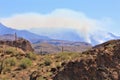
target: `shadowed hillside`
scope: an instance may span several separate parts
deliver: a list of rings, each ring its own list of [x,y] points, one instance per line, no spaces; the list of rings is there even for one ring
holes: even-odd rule
[[[111,40],[113,41],[109,41],[100,45],[95,46],[93,49],[92,49],[88,51],[82,53],[87,55],[86,56],[82,58],[79,58],[74,61],[70,61],[61,72],[60,70],[56,76],[55,76],[53,80],[120,80],[120,52],[119,54],[120,50],[120,40]]]

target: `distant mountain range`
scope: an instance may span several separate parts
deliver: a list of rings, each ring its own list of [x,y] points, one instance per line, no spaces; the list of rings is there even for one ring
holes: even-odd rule
[[[28,31],[30,31],[37,34],[42,35],[48,36],[49,37],[53,39],[62,40],[73,41],[77,41],[84,42],[83,38],[77,34],[77,32],[75,30],[66,28],[46,28],[48,29],[44,28],[33,28]]]
[[[9,37],[9,40],[10,38],[14,38],[9,36],[13,36],[16,33],[18,37],[21,37],[24,38],[30,41],[30,42],[35,42],[39,40],[49,40],[50,38],[47,37],[45,36],[42,36],[35,34],[26,30],[16,30],[16,29],[13,29],[6,26],[5,26],[2,24],[0,23],[0,34],[3,38],[7,37],[8,38]],[[11,34],[11,35],[6,35],[6,34]],[[3,34],[5,37],[2,36]],[[12,34],[13,34],[13,35]]]
[[[101,31],[97,31],[93,32],[93,33],[89,35],[90,43],[92,43],[92,45],[95,45],[103,43],[110,40],[116,39],[120,39],[120,36],[116,36],[115,34],[109,32]]]
[[[38,29],[40,28],[37,29],[33,28],[35,29],[31,29],[30,31],[35,33],[38,34],[47,36],[53,39],[63,40],[72,41],[86,42],[91,44],[94,45],[100,44],[109,40],[115,39],[119,39],[120,37],[120,36],[117,36],[109,32],[99,30],[97,31],[91,32],[93,33],[88,33],[87,36],[87,40],[86,37],[81,35],[81,34],[76,32],[75,30],[66,28],[56,29],[58,28],[54,29],[48,29],[42,28]],[[46,31],[47,30],[49,31]]]
[[[8,37],[10,38],[12,38],[8,36],[10,35],[5,35],[6,34],[15,34],[15,33],[20,37],[22,37],[28,40],[33,43],[40,42],[40,41],[44,41],[44,40],[49,42],[49,40],[62,40],[67,41],[80,42],[84,42],[89,43],[93,45],[96,45],[107,41],[113,39],[119,39],[120,37],[120,36],[117,36],[109,32],[103,31],[95,31],[91,33],[87,34],[87,40],[85,36],[81,36],[83,35],[77,33],[76,30],[65,28],[58,28],[60,29],[56,28],[53,29],[49,28],[38,28],[30,29],[29,31],[25,30],[19,30],[13,29],[3,25],[3,24],[0,23],[0,35],[4,35],[8,38]]]
[[[71,41],[57,40],[48,40],[50,41],[46,40],[48,41],[43,40],[45,41],[40,41],[33,44],[32,45],[36,53],[40,53],[44,54],[49,53],[58,53],[62,51],[63,50],[65,52],[82,52],[87,50],[91,48],[92,48],[91,44],[89,44],[85,42],[77,42]]]
[[[75,36],[76,35],[71,32],[64,31],[64,33],[63,32],[55,37],[55,36],[54,34],[52,38],[46,37],[48,35],[42,36],[40,36],[31,32],[24,30],[18,30],[10,28],[7,27],[2,24],[0,24],[0,40],[15,40],[15,33],[16,33],[18,37],[24,38],[28,40],[32,43],[32,47],[33,47],[36,53],[41,53],[41,48],[42,50],[42,54],[51,53],[56,53],[61,52],[61,47],[64,47],[64,52],[81,52],[91,48],[92,47],[91,44],[87,44],[89,43],[79,41],[79,39],[77,35]],[[41,34],[39,35],[43,35],[45,34]],[[39,30],[40,32],[42,31],[40,30]],[[65,33],[65,35],[63,34]]]

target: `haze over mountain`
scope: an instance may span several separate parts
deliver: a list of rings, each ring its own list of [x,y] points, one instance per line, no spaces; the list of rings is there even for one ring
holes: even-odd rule
[[[31,42],[36,42],[38,40],[48,40],[49,38],[45,36],[41,36],[33,33],[26,30],[19,30],[13,29],[3,25],[4,24],[0,23],[0,35],[3,35],[5,36],[3,37],[13,36],[11,35],[4,35],[5,34],[13,34],[14,35],[16,33],[18,37],[22,37],[30,41]],[[12,38],[14,37],[11,37]],[[9,37],[9,38],[10,38],[10,37]]]
[[[51,34],[45,34],[42,36],[47,35],[51,37],[51,38],[58,39],[68,40],[77,41],[84,41],[90,43],[94,44],[93,45],[101,43],[108,40],[113,39],[120,38],[116,36],[117,35],[119,36],[120,24],[119,25],[120,19],[119,15],[120,13],[119,9],[120,5],[119,6],[120,1],[119,0],[113,1],[107,0],[93,1],[95,0],[90,1],[86,0],[82,1],[78,0],[74,1],[66,0],[54,1],[56,0],[51,1],[47,0],[46,1],[42,1],[38,0],[34,1],[27,0],[23,0],[12,2],[8,1],[6,4],[6,1],[2,0],[0,4],[1,4],[0,7],[0,23],[1,21],[4,25],[9,26],[14,29],[25,30],[29,30],[30,28],[34,29],[38,29],[33,32],[35,32],[38,34],[40,34],[36,31],[43,31],[40,29],[45,28],[44,32],[48,32]],[[61,29],[63,29],[59,31],[58,29],[57,32],[54,29],[53,31],[54,28]],[[50,29],[53,33],[51,33],[49,31]],[[113,36],[110,34],[116,34]],[[65,34],[65,35],[63,34],[64,32]],[[105,36],[105,38],[102,37]],[[102,35],[101,33],[102,30]],[[107,38],[106,36],[107,34]]]
[[[66,28],[51,28],[53,29],[49,28],[33,28],[28,31],[30,31],[40,35],[43,35],[48,36],[53,39],[63,40],[74,41],[78,41],[82,42],[86,40],[81,40],[84,38],[82,36],[78,35],[79,34],[75,31],[77,30]]]
[[[81,34],[83,33],[79,32],[79,34],[76,30],[68,28],[52,28],[54,29],[46,28],[33,28],[28,31],[26,30],[18,30],[7,27],[0,23],[0,35],[7,34],[11,34],[18,33],[16,34],[20,37],[22,37],[32,42],[36,42],[42,40],[50,40],[51,37],[51,39],[60,40],[72,41],[77,42],[85,42],[89,43],[93,45],[96,45],[107,41],[113,39],[119,39],[120,37],[113,34],[109,32],[102,31],[98,30],[100,31],[95,31],[90,33],[86,35],[86,37]],[[6,37],[9,35],[5,35]],[[32,32],[29,32],[30,31]],[[41,35],[43,36],[40,36]]]
[[[109,40],[115,39],[119,39],[120,37],[120,36],[117,36],[110,32],[98,30],[92,32],[88,34],[86,34],[86,37],[81,34],[83,33],[79,32],[79,34],[76,30],[68,28],[52,28],[54,29],[47,28],[47,32],[46,29],[46,28],[33,28],[35,29],[30,29],[30,31],[35,33],[41,35],[47,36],[53,39],[64,40],[73,41],[77,41],[91,43],[89,44],[95,45],[105,42]]]
[[[59,9],[55,9],[50,12],[45,14],[33,12],[34,13],[27,12],[29,13],[22,13],[3,18],[0,19],[0,21],[6,25],[16,29],[23,30],[21,29],[27,30],[32,29],[31,32],[34,32],[40,35],[45,35],[49,37],[54,39],[67,40],[78,41],[91,43],[91,44],[95,45],[108,40],[110,39],[104,39],[101,40],[102,37],[101,36],[100,33],[97,33],[98,37],[95,37],[94,38],[94,33],[96,36],[96,32],[100,32],[98,30],[104,31],[106,32],[105,35],[109,32],[110,32],[115,33],[115,31],[113,32],[113,29],[108,29],[112,26],[113,28],[113,23],[111,19],[112,18],[101,17],[100,19],[96,18],[98,19],[92,17],[92,18],[87,14],[83,12],[70,9],[62,8],[57,8]],[[99,36],[101,37],[100,40],[98,41]],[[118,36],[119,35],[117,31],[116,33]],[[115,24],[114,26],[116,26]],[[95,39],[97,38],[97,40]],[[113,38],[109,38],[111,39]]]

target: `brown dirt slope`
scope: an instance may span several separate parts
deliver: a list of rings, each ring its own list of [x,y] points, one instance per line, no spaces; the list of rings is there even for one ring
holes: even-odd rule
[[[86,57],[81,58],[79,59],[74,60],[76,61],[71,61],[66,65],[64,69],[58,72],[53,79],[54,80],[120,80],[120,40],[112,40],[110,41],[109,41],[100,45],[98,45],[94,47],[90,50],[82,53],[87,55],[86,56]]]

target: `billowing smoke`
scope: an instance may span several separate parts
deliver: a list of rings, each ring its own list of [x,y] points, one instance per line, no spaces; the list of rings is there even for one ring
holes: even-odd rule
[[[1,18],[0,21],[1,22],[5,25],[16,29],[26,29],[28,30],[32,28],[48,28],[52,29],[57,28],[68,28],[75,29],[80,35],[84,36],[84,37],[88,43],[89,41],[90,43],[89,38],[89,33],[90,33],[96,30],[97,29],[101,28],[103,25],[101,27],[102,22],[101,20],[93,19],[89,18],[83,13],[67,9],[58,9],[48,14],[32,13],[17,14],[7,18]]]

